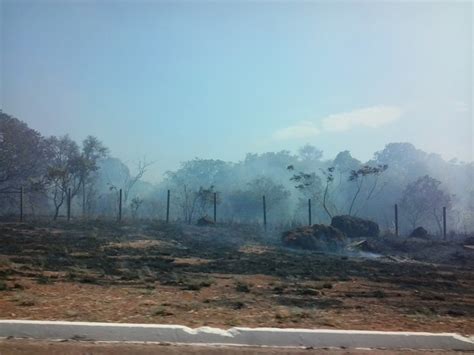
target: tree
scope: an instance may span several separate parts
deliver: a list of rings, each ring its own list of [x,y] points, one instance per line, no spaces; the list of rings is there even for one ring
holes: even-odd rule
[[[205,215],[209,209],[214,203],[214,194],[216,194],[216,204],[220,203],[219,195],[215,190],[214,186],[209,186],[211,187],[207,188],[200,187],[196,194],[197,200],[197,205],[198,203],[197,210],[200,216],[201,215]]]
[[[412,228],[414,228],[423,220],[431,216],[436,222],[440,235],[442,232],[442,207],[450,208],[451,204],[451,196],[446,192],[440,189],[441,182],[427,175],[426,175],[413,182],[408,184],[403,192],[402,198],[399,204],[410,223]]]
[[[67,135],[59,138],[55,137],[51,137],[47,140],[49,152],[49,161],[47,175],[49,184],[52,188],[52,198],[55,208],[54,219],[58,217],[59,211],[65,200],[69,189],[71,189],[71,199],[81,192],[83,199],[83,212],[85,215],[86,203],[86,186],[91,190],[94,182],[93,175],[99,168],[98,161],[106,156],[108,151],[96,137],[89,136],[84,140],[81,148]]]
[[[129,196],[132,189],[137,183],[137,182],[141,180],[148,169],[153,163],[154,162],[147,162],[146,159],[142,159],[144,160],[139,160],[137,164],[137,170],[136,174],[132,176],[127,174],[123,184],[124,204],[126,205],[128,201]]]
[[[262,176],[260,176],[246,183],[244,188],[230,192],[226,200],[230,204],[232,212],[232,217],[235,217],[240,220],[255,221],[259,219],[262,214],[262,196],[265,195],[266,199],[266,205],[267,211],[273,211],[272,215],[276,216],[284,214],[287,208],[287,204],[284,203],[290,196],[290,192],[282,185],[277,183],[270,178]]]
[[[196,214],[205,214],[210,206],[213,204],[214,194],[215,193],[214,186],[210,186],[209,188],[199,187],[198,190],[186,184],[182,184],[178,196],[178,203],[181,209],[183,218],[186,222],[186,223],[191,224]]]
[[[108,154],[108,149],[95,137],[89,136],[82,142],[82,150],[80,162],[80,172],[82,184],[82,196],[83,200],[82,203],[83,215],[86,216],[86,205],[90,205],[90,199],[93,192],[93,188],[95,181],[94,173],[98,171],[99,167],[98,163],[100,159],[106,158]]]
[[[114,191],[116,195],[118,202],[119,196],[119,192],[122,188],[122,203],[126,210],[130,196],[132,190],[136,185],[143,177],[153,162],[147,162],[146,159],[140,160],[137,163],[137,169],[135,174],[131,175],[129,168],[123,163],[117,159],[108,159],[111,166],[113,164],[115,169],[113,178],[107,175],[107,184],[110,191]]]
[[[138,211],[142,204],[145,201],[138,196],[135,196],[131,201],[131,210],[132,218],[135,219],[138,215]]]
[[[47,144],[44,138],[36,131],[30,128],[23,122],[15,118],[4,113],[0,109],[0,191],[8,191],[13,189],[17,189],[22,186],[28,189],[41,190],[45,187],[46,163],[48,156]]]
[[[171,187],[176,193],[176,198],[184,220],[188,223],[192,223],[193,218],[198,214],[205,214],[210,206],[213,202],[213,195],[218,185],[220,189],[224,183],[229,183],[233,177],[230,173],[230,164],[220,160],[206,159],[199,159],[197,158],[190,161],[184,162],[178,170],[174,172],[168,171],[166,174],[165,184]]]
[[[82,183],[83,164],[78,146],[68,135],[59,138],[54,137],[48,138],[48,145],[50,150],[51,156],[49,163],[47,174],[48,182],[52,189],[52,199],[55,208],[54,219],[57,219],[60,209],[64,203],[69,189],[71,189],[71,198],[77,194]]]
[[[221,186],[224,182],[229,181],[232,177],[229,170],[231,165],[221,160],[205,159],[199,159],[198,158],[182,163],[180,169],[174,172],[168,171],[166,174],[166,183],[177,186],[181,186],[185,184],[189,186],[196,191],[203,186]]]
[[[351,200],[350,206],[348,211],[348,215],[352,215],[353,209],[356,201],[363,188],[364,182],[372,178],[371,186],[367,187],[364,203],[367,203],[373,196],[378,184],[379,177],[383,172],[387,170],[388,165],[383,165],[373,166],[365,165],[359,169],[355,170],[351,170],[349,178],[349,182],[353,182],[357,185],[353,196]]]
[[[313,163],[317,161],[322,160],[321,159],[323,155],[323,151],[310,144],[306,144],[298,150],[299,157],[303,162],[308,163]]]
[[[289,180],[294,182],[297,189],[310,198],[312,198],[321,204],[328,217],[332,218],[334,214],[330,209],[335,209],[335,206],[330,207],[330,201],[331,187],[334,181],[334,167],[325,168],[320,170],[323,176],[325,183],[324,188],[322,182],[323,180],[315,173],[310,173],[300,172],[293,175]],[[292,172],[295,168],[291,165],[286,168]]]

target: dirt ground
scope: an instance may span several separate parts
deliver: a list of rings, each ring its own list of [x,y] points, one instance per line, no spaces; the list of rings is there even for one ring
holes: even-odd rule
[[[315,349],[288,349],[241,347],[218,347],[196,346],[179,346],[147,344],[114,344],[98,343],[76,342],[56,342],[21,340],[4,340],[0,342],[0,355],[24,355],[28,354],[43,355],[117,355],[124,354],[145,355],[160,354],[164,355],[191,354],[222,355],[267,355],[265,354],[292,355],[335,354],[340,355],[350,354],[361,355],[373,355],[377,354],[390,355],[406,354],[413,355],[428,355],[441,354],[445,355],[458,354],[465,354],[465,352],[445,351],[417,351],[411,350],[395,351],[378,349],[374,350]]]
[[[474,335],[474,274],[469,255],[456,256],[462,246],[454,246],[445,262],[436,264],[420,260],[407,259],[405,254],[379,258],[302,252],[280,247],[277,233],[265,235],[255,226],[219,226],[207,227],[168,225],[154,222],[120,225],[114,222],[92,221],[88,222],[56,223],[39,222],[26,224],[0,223],[0,319],[17,319],[179,324],[193,327],[208,326],[227,328],[234,326],[257,327],[273,327],[454,332],[466,335]],[[436,249],[444,247],[431,244],[420,247]]]

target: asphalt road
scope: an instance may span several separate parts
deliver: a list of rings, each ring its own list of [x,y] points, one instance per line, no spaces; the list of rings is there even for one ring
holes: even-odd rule
[[[7,339],[0,341],[0,355],[62,355],[66,354],[71,355],[120,355],[124,354],[145,355],[157,354],[168,355],[188,354],[209,355],[261,355],[275,354],[280,355],[291,354],[302,355],[325,354],[333,354],[340,355],[344,354],[369,355],[374,355],[378,354],[387,355],[403,354],[416,355],[426,354],[428,355],[441,354],[445,355],[458,354],[466,354],[466,352],[446,351],[429,351],[405,350],[401,351],[387,350],[357,350],[335,349],[286,349],[243,347],[218,347],[196,346],[183,346],[147,344],[109,344],[101,343],[69,341],[65,342],[57,342],[34,340]]]
[[[395,332],[313,329],[269,328],[248,328],[236,327],[225,330],[216,328],[204,327],[194,329],[178,325],[74,322],[14,320],[0,320],[0,339],[4,339],[0,347],[0,354],[87,354],[96,353],[100,354],[133,353],[143,354],[154,353],[171,354],[194,353],[212,354],[307,353],[313,351],[323,354],[329,348],[330,353],[337,353],[335,349],[346,354],[348,349],[357,354],[360,349],[387,349],[389,354],[396,354],[405,349],[419,350],[432,349],[437,352],[470,351],[474,353],[474,343],[473,338],[464,337],[457,334],[447,333]],[[158,345],[157,343],[174,345]],[[382,351],[374,350],[377,354]]]

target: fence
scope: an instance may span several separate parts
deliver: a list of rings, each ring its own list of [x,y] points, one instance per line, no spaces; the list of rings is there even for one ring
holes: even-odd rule
[[[24,209],[24,198],[25,192],[23,187],[0,191],[0,195],[3,194],[17,196],[18,198],[18,205],[19,221],[23,222],[25,218]],[[66,215],[67,221],[70,221],[72,217],[72,211],[71,206],[72,202],[71,189],[68,189],[66,196],[66,209],[67,213]],[[266,232],[267,229],[267,203],[266,196],[262,195],[262,215],[263,227]],[[447,236],[447,208],[442,206],[442,235],[445,240]],[[394,204],[394,220],[395,236],[399,237],[399,208],[398,204]],[[121,188],[119,192],[117,221],[121,222],[123,218],[123,194]],[[170,223],[171,191],[172,190],[167,190],[166,207],[166,223]],[[218,222],[217,218],[218,206],[217,193],[213,192],[213,220],[216,224]],[[308,199],[307,203],[308,221],[308,225],[312,225],[312,200]],[[83,205],[83,217],[85,217],[85,210]]]

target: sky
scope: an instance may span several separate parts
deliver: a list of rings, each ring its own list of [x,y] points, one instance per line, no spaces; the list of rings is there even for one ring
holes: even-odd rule
[[[323,150],[325,158],[332,158],[340,151],[348,149],[358,159],[367,160],[389,142],[411,142],[420,149],[441,154],[446,159],[474,160],[473,95],[473,6],[472,2],[348,1],[277,1],[154,1],[70,0],[52,1],[0,0],[0,109],[26,122],[46,136],[67,134],[79,141],[91,134],[100,138],[113,154],[132,166],[141,158],[154,162],[147,177],[150,182],[160,180],[164,172],[179,167],[180,162],[197,157],[235,161],[242,160],[246,153],[286,150],[294,151],[308,142]]]

